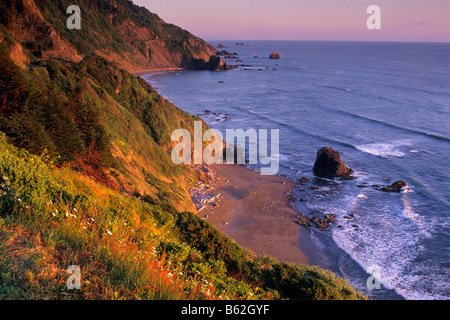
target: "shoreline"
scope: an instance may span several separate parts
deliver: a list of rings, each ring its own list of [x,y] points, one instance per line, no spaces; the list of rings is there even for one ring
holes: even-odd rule
[[[243,247],[249,249],[258,256],[268,255],[285,262],[311,266],[318,258],[317,249],[311,241],[308,230],[295,223],[294,219],[300,215],[289,196],[294,188],[294,181],[278,176],[263,176],[259,173],[241,165],[223,164],[219,165],[200,166],[200,170],[205,173],[198,183],[197,187],[192,189],[191,195],[198,209],[197,215],[208,221],[220,231],[229,236]]]
[[[277,175],[269,176],[263,176],[258,172],[244,166],[235,164],[205,165],[192,169],[206,171],[198,182],[202,189],[207,185],[209,190],[202,190],[209,195],[205,203],[198,203],[203,199],[194,199],[195,195],[191,194],[198,216],[208,221],[221,232],[229,236],[241,246],[250,250],[258,256],[269,255],[281,261],[303,265],[317,265],[322,259],[321,254],[311,240],[310,231],[293,221],[302,213],[294,207],[294,203],[287,197],[292,193],[295,184],[292,180]],[[181,68],[166,68],[162,69],[144,70],[134,74],[141,77],[146,74],[185,70]]]
[[[181,68],[173,67],[175,68],[170,68],[152,69],[147,69],[134,72],[133,71],[133,75],[138,76],[136,77],[141,77],[142,75],[155,73],[156,72],[163,72],[168,71],[166,72],[173,71],[182,71],[186,69]]]

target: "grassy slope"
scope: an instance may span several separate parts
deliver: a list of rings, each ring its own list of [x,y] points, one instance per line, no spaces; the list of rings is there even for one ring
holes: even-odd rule
[[[270,257],[257,258],[237,245],[234,241],[219,232],[207,222],[188,212],[179,212],[163,201],[143,201],[137,198],[119,194],[87,177],[68,168],[54,169],[39,157],[17,149],[6,142],[6,136],[0,135],[0,298],[66,299],[185,299],[258,298],[347,299],[363,298],[343,280],[324,270],[281,263]],[[69,265],[79,265],[82,269],[82,289],[78,291],[68,291],[65,286],[66,277],[65,270]]]

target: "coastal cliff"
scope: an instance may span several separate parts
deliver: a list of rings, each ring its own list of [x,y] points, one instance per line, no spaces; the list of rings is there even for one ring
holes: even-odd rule
[[[206,67],[212,70],[228,69],[224,60],[219,59],[218,63],[208,63],[215,59],[216,49],[208,43],[175,25],[166,23],[156,14],[149,12],[146,8],[138,6],[127,0],[109,0],[99,1],[79,0],[76,4],[81,10],[81,22],[80,29],[70,29],[65,25],[70,15],[65,12],[72,2],[65,0],[52,1],[48,0],[7,0],[0,3],[0,21],[16,42],[23,46],[41,59],[56,58],[76,62],[80,61],[85,57],[94,53],[111,61],[133,73],[145,70],[189,67],[194,68],[198,65],[198,61],[203,61]]]

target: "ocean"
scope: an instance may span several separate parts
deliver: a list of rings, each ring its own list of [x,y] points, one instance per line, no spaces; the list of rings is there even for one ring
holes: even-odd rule
[[[280,129],[280,174],[295,180],[306,176],[313,185],[309,191],[300,185],[295,191],[298,196],[295,205],[301,213],[319,212],[336,215],[336,222],[326,229],[310,228],[308,234],[318,251],[311,263],[331,270],[373,299],[450,299],[450,232],[449,228],[450,194],[450,43],[408,43],[289,41],[243,41],[244,45],[237,45],[235,41],[209,41],[217,47],[221,43],[226,51],[237,54],[238,58],[226,59],[229,64],[242,66],[226,72],[202,71],[183,71],[154,73],[142,76],[161,94],[183,110],[202,117],[211,127],[223,131],[227,129]],[[314,177],[312,170],[317,150],[325,145],[339,151],[345,164],[355,171],[356,180],[331,180]],[[381,192],[377,186],[386,186],[402,178],[409,186],[400,193]],[[376,278],[382,285],[381,289],[369,289],[366,282],[374,267],[378,270]],[[279,51],[282,58],[278,60],[268,59],[270,52]]]

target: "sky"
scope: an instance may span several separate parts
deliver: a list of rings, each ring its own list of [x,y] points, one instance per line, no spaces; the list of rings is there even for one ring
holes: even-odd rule
[[[206,40],[333,40],[356,41],[403,41],[450,42],[450,0],[132,0],[136,4],[145,7],[158,15],[167,22],[177,25]],[[371,15],[366,12],[369,5],[378,5],[381,10],[381,30],[368,30],[366,22]]]

